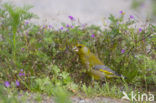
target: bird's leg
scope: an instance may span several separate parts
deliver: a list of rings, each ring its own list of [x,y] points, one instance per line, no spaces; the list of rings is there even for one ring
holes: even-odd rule
[[[100,83],[101,88],[103,85],[104,87],[107,82],[107,80],[105,76],[101,82]]]
[[[95,80],[93,76],[92,76],[91,80],[92,78],[91,83],[92,87],[96,87],[98,85],[98,81]]]
[[[103,81],[101,81],[100,84],[102,86],[104,86],[106,82],[105,80]]]

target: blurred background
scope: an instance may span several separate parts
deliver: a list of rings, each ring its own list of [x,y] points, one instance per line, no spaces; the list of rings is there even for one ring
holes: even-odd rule
[[[68,16],[72,16],[79,20],[82,23],[101,25],[103,25],[103,23],[102,21],[106,20],[106,22],[110,22],[105,19],[111,14],[116,15],[114,16],[119,16],[121,11],[125,12],[125,17],[129,18],[130,15],[133,15],[136,20],[137,18],[138,22],[138,23],[142,23],[146,21],[147,19],[154,23],[153,21],[156,21],[156,0],[1,0],[1,3],[8,2],[12,3],[18,6],[29,5],[35,6],[30,10],[33,12],[38,15],[40,19],[31,21],[39,24],[52,24],[56,26],[63,22],[65,23],[69,22]]]

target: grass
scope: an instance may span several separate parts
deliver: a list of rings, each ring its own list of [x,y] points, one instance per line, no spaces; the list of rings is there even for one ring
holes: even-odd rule
[[[156,45],[156,36],[155,34],[156,30],[156,26],[151,24],[143,26],[137,28],[134,26],[136,22],[134,18],[130,18],[127,20],[124,19],[124,13],[119,14],[119,18],[112,15],[108,18],[111,24],[107,24],[107,29],[102,29],[99,27],[94,25],[88,26],[82,25],[77,23],[76,19],[68,18],[71,20],[71,24],[63,24],[61,29],[56,29],[50,25],[46,25],[42,26],[36,25],[29,22],[32,18],[37,17],[37,16],[29,12],[30,7],[25,7],[21,8],[8,4],[2,6],[0,13],[0,22],[1,20],[0,29],[0,50],[0,83],[3,84],[0,90],[0,95],[3,95],[5,97],[1,101],[11,101],[20,102],[17,98],[20,91],[26,91],[33,92],[41,94],[45,93],[50,96],[54,95],[56,103],[63,103],[59,100],[62,100],[67,102],[71,102],[68,98],[72,95],[83,97],[107,96],[115,98],[120,98],[123,96],[122,91],[129,93],[133,90],[134,91],[150,92],[155,93],[156,75],[156,53],[155,49]],[[84,44],[90,48],[92,52],[96,54],[104,63],[115,71],[127,77],[124,81],[119,79],[109,80],[104,84],[99,81],[95,82],[93,86],[91,80],[84,71],[85,67],[80,64],[78,57],[72,50],[73,45],[79,43]],[[42,100],[41,95],[37,95],[36,98],[37,102]],[[12,95],[10,99],[6,96],[14,93],[15,96]],[[3,91],[6,91],[5,96]]]

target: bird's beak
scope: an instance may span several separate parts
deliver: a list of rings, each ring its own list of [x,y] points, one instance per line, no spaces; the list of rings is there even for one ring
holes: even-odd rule
[[[76,47],[77,46],[73,47],[73,50],[77,52],[78,52],[78,48]]]

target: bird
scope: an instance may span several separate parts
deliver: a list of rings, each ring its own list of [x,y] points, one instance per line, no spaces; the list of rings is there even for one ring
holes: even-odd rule
[[[90,76],[95,80],[103,80],[113,78],[120,78],[125,76],[120,75],[108,67],[104,65],[104,63],[94,54],[89,50],[89,48],[82,44],[76,44],[73,48],[74,51],[78,54],[82,64],[86,66],[87,68],[87,72],[89,75]]]

